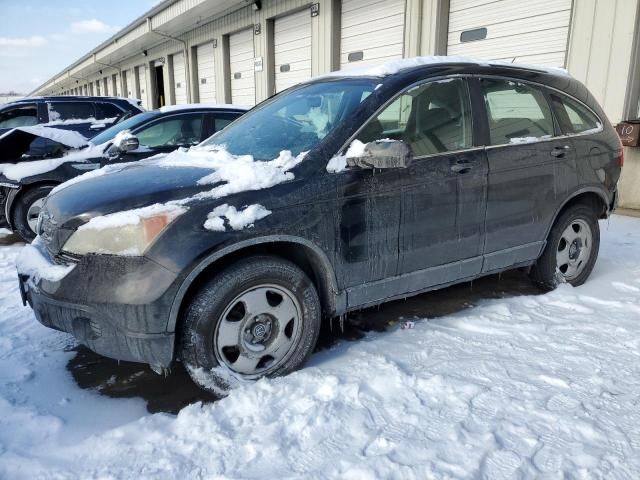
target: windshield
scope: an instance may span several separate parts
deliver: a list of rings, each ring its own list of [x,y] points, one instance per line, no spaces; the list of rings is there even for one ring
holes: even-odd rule
[[[224,145],[229,152],[236,155],[250,154],[257,160],[269,160],[277,157],[282,150],[289,150],[295,156],[314,147],[357,108],[360,104],[375,88],[377,81],[362,78],[326,82],[304,85],[281,94],[238,119],[226,128],[205,141],[202,145]]]
[[[144,112],[133,116],[108,128],[91,139],[90,142],[95,145],[99,145],[110,141],[121,131],[135,128],[142,123],[156,116],[158,114],[151,112]]]

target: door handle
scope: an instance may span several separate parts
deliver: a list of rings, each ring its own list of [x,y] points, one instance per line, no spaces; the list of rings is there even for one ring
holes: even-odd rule
[[[570,149],[570,145],[563,145],[565,146],[560,146],[556,147],[550,152],[551,156],[558,158],[564,157],[565,153]]]
[[[457,163],[452,165],[451,164],[450,170],[456,173],[463,174],[464,174],[470,171],[471,170],[471,166],[467,163]]]

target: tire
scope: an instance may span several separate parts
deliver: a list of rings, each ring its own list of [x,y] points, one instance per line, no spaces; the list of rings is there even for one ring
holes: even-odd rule
[[[203,388],[219,395],[225,395],[237,385],[264,377],[272,377],[286,375],[301,367],[308,359],[316,344],[321,324],[321,306],[316,288],[304,272],[293,263],[276,257],[256,256],[244,259],[227,268],[203,285],[187,306],[179,334],[179,356],[195,383]]]
[[[598,255],[600,240],[600,234],[597,214],[590,206],[583,204],[575,204],[560,214],[552,228],[542,255],[533,266],[530,272],[530,277],[532,281],[544,290],[552,290],[560,283],[568,283],[574,286],[580,286],[586,281],[593,269]]]
[[[36,237],[35,226],[37,222],[37,215],[41,207],[41,203],[47,196],[54,187],[53,185],[42,185],[25,190],[16,198],[12,213],[12,221],[13,229],[25,242],[29,243]]]

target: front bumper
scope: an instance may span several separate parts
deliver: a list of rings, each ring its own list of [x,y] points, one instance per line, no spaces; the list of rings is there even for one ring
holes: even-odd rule
[[[174,284],[176,276],[165,268],[143,257],[117,257],[96,255],[84,257],[63,278],[45,279],[39,276],[37,272],[19,272],[20,289],[24,302],[31,306],[38,321],[45,326],[72,334],[78,341],[98,354],[119,360],[147,363],[155,367],[168,367],[173,360],[175,336],[174,332],[167,331],[169,314],[175,294]],[[36,249],[52,268],[59,264],[39,245],[24,247]],[[40,268],[45,272],[48,266],[41,262]]]

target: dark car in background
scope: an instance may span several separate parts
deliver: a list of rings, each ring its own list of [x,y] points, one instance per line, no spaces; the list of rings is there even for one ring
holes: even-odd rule
[[[26,248],[18,266],[21,293],[43,325],[70,333],[94,351],[117,359],[146,362],[159,372],[177,359],[183,362],[196,382],[214,390],[225,390],[237,382],[286,374],[300,367],[314,350],[321,319],[514,268],[527,268],[533,281],[545,289],[554,288],[559,281],[581,286],[593,269],[599,249],[599,222],[614,210],[623,154],[619,138],[596,101],[582,83],[559,71],[513,65],[410,59],[357,75],[339,73],[294,87],[266,101],[193,151],[146,161],[63,188],[46,199],[39,228],[40,239]],[[29,265],[28,256],[39,256],[43,265]]]
[[[144,111],[139,100],[116,97],[61,96],[23,98],[0,106],[0,135],[13,128],[37,125],[46,125],[58,128],[77,131],[87,138],[91,138],[123,118]]]
[[[17,128],[0,138],[0,227],[9,227],[27,241],[34,239],[38,216],[45,197],[56,186],[74,177],[109,164],[136,161],[156,154],[169,152],[178,148],[196,145],[220,130],[245,112],[246,108],[229,105],[182,105],[144,112],[123,120],[98,134],[80,148],[75,144],[76,136],[57,131],[57,127],[34,130]],[[113,144],[118,133],[129,131],[134,136],[121,143]]]

